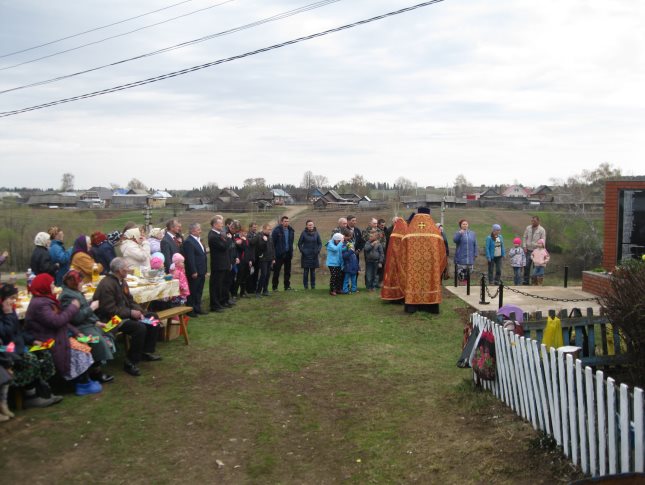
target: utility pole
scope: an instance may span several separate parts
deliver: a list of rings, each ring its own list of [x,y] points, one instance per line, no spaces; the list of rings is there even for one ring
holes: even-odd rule
[[[144,217],[144,223],[146,231],[148,234],[151,228],[151,218],[152,220],[151,208],[149,204],[147,203],[145,207],[145,209],[143,213]]]
[[[441,217],[440,221],[442,228],[444,225],[444,218],[446,207],[446,196],[444,196],[441,205]]]

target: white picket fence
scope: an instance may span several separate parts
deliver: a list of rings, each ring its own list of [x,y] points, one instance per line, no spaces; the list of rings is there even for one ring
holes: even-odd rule
[[[484,387],[492,392],[532,425],[553,437],[566,456],[586,474],[594,476],[602,476],[610,474],[644,471],[644,411],[643,390],[639,388],[630,389],[626,384],[618,384],[610,377],[606,378],[601,370],[594,373],[590,367],[582,368],[581,361],[552,348],[548,349],[534,340],[515,335],[480,314],[474,314],[470,317],[474,325],[482,330],[486,324],[491,325],[495,336],[496,366],[496,381],[482,381]]]

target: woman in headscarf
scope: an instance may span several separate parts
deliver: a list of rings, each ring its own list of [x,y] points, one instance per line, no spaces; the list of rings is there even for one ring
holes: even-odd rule
[[[148,242],[150,246],[150,253],[153,254],[161,251],[161,240],[164,236],[164,230],[161,228],[152,228],[149,233]]]
[[[76,327],[71,324],[71,319],[79,312],[80,302],[74,298],[67,308],[63,309],[53,293],[54,287],[54,278],[48,274],[40,274],[33,279],[31,286],[32,298],[27,310],[25,318],[25,330],[31,333],[35,339],[42,341],[53,339],[54,344],[51,350],[57,372],[65,379],[75,383],[77,396],[101,392],[101,385],[97,382],[89,380],[88,371],[93,362],[91,354],[78,344],[75,338],[82,335]],[[71,334],[71,339],[67,334]]]
[[[13,284],[0,284],[0,302],[1,306],[0,321],[0,344],[5,345],[14,344],[14,352],[15,358],[12,364],[13,379],[12,386],[23,388],[25,395],[24,407],[28,408],[33,407],[45,407],[61,401],[63,397],[53,395],[47,382],[55,373],[55,368],[51,353],[47,350],[35,352],[25,352],[25,346],[38,345],[42,343],[27,331],[22,328],[14,308],[18,290]],[[11,416],[12,412],[8,414],[3,411],[5,415]]]
[[[94,362],[90,370],[90,378],[101,383],[111,382],[115,377],[103,373],[100,366],[108,360],[112,360],[115,347],[113,336],[101,330],[106,324],[101,322],[94,312],[99,306],[99,301],[88,302],[82,292],[83,278],[79,271],[72,269],[63,277],[63,290],[59,298],[63,309],[67,308],[74,300],[78,300],[80,304],[79,312],[72,317],[71,323],[83,334],[98,337],[99,341],[91,346],[91,351]]]
[[[123,257],[129,264],[131,268],[150,268],[150,258],[151,260],[150,245],[148,240],[143,237],[139,228],[136,226],[125,231],[124,235],[124,239],[121,244],[121,250]]]
[[[63,230],[56,226],[52,226],[47,230],[51,240],[49,251],[52,262],[58,265],[58,268],[55,275],[56,286],[61,286],[63,275],[69,270],[72,253],[72,248],[65,249],[63,244],[64,240],[64,234]]]
[[[107,235],[99,231],[95,231],[90,237],[91,247],[89,252],[93,259],[103,267],[101,274],[106,275],[109,271],[110,262],[116,257],[116,254],[113,246],[108,239]]]
[[[35,237],[34,241],[35,247],[32,253],[30,265],[32,272],[36,275],[43,273],[49,274],[54,277],[59,265],[53,262],[50,255],[49,249],[51,241],[49,233],[43,232],[39,232]]]
[[[80,235],[75,241],[74,243],[71,262],[71,267],[81,273],[83,278],[83,283],[88,283],[92,281],[92,276],[94,265],[97,264],[97,270],[99,274],[103,271],[103,266],[95,261],[89,252],[90,242],[90,238],[84,235]]]

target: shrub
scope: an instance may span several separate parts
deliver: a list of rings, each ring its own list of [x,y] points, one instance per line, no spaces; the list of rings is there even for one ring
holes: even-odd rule
[[[640,261],[632,260],[621,265],[613,272],[611,282],[611,292],[601,299],[601,304],[610,322],[618,328],[628,347],[629,369],[633,382],[638,385],[645,385],[645,263]]]

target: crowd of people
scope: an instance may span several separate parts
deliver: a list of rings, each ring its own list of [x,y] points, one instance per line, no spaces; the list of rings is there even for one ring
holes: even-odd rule
[[[498,285],[502,280],[502,262],[507,256],[513,271],[513,285],[543,285],[545,269],[550,259],[550,255],[546,249],[546,231],[540,224],[539,216],[533,216],[522,237],[514,237],[513,246],[507,254],[503,237],[501,233],[502,229],[499,224],[492,224],[491,232],[485,239],[485,255],[488,267],[487,276],[488,283]],[[478,252],[478,246],[476,234],[469,228],[469,222],[465,219],[461,219],[458,223],[459,228],[453,238],[455,245],[454,261],[456,266],[458,279],[460,284],[466,284],[466,280],[473,269]]]
[[[329,272],[329,295],[352,295],[359,291],[359,273],[364,272],[364,286],[369,293],[381,289],[388,259],[404,253],[388,249],[392,236],[409,255],[415,255],[415,239],[404,238],[401,228],[414,225],[419,235],[429,236],[430,246],[416,248],[417,263],[428,257],[428,252],[437,253],[435,268],[445,275],[449,244],[441,224],[435,224],[427,211],[406,222],[396,217],[388,228],[384,219],[372,218],[364,230],[358,229],[356,216],[341,217],[328,237],[321,236],[312,220],[307,220],[298,238],[288,216],[282,216],[277,225],[251,223],[244,227],[236,220],[217,215],[211,219],[207,237],[203,238],[201,224],[191,223],[184,237],[181,221],[170,219],[164,228],[146,229],[131,221],[120,232],[80,234],[69,248],[65,248],[65,234],[59,226],[35,235],[28,286],[32,296],[22,324],[16,312],[17,289],[11,282],[0,285],[0,346],[0,422],[13,416],[6,403],[9,384],[23,389],[26,407],[45,407],[60,401],[62,397],[53,393],[49,381],[55,375],[73,385],[76,394],[80,396],[101,392],[103,385],[115,379],[104,371],[105,364],[114,358],[116,350],[113,326],[130,338],[124,361],[124,371],[131,376],[141,376],[141,362],[161,360],[156,351],[159,327],[155,312],[170,306],[185,305],[192,307],[189,316],[196,318],[210,312],[224,312],[234,307],[240,298],[264,298],[279,290],[281,276],[283,291],[292,291],[291,271],[295,247],[299,250],[303,289],[316,289],[316,272],[320,265],[322,247],[326,248],[326,265]],[[545,248],[546,232],[534,216],[522,239],[516,238],[508,255],[514,268],[514,284],[541,284],[549,257]],[[134,301],[128,286],[129,273],[144,274],[149,271],[170,275],[179,283],[179,295],[144,308]],[[455,245],[454,260],[461,281],[471,271],[478,253],[477,237],[464,218],[453,238]],[[506,254],[500,226],[494,223],[485,243],[489,282],[500,282],[502,275],[502,261]],[[209,280],[208,307],[202,306],[206,276]],[[90,281],[97,284],[89,301],[84,290]],[[1,265],[9,255],[5,252],[0,257]],[[407,263],[414,264],[413,258],[409,257]]]

